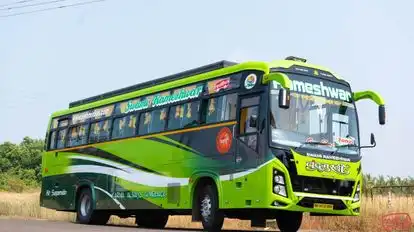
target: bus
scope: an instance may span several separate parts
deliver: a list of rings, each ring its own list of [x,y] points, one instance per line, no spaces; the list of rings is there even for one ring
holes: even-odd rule
[[[385,103],[380,94],[373,90],[353,91],[349,83],[327,68],[309,63],[303,58],[291,56],[284,59],[267,62],[256,61],[240,62],[221,61],[70,103],[67,109],[52,113],[49,119],[45,141],[45,151],[42,157],[42,181],[40,197],[40,207],[76,213],[76,223],[105,225],[112,214],[121,218],[133,217],[138,227],[162,229],[166,227],[170,215],[187,215],[195,222],[200,222],[206,231],[221,231],[225,217],[251,221],[252,227],[265,227],[267,220],[275,220],[280,231],[298,231],[301,225],[303,214],[325,216],[340,215],[357,217],[360,213],[362,183],[361,149],[376,147],[374,133],[370,136],[371,144],[361,145],[360,131],[356,102],[367,98],[378,105],[378,120],[380,125],[385,124]]]

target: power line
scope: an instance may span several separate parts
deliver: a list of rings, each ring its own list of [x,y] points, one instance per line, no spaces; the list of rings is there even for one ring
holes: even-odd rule
[[[98,2],[102,2],[106,0],[94,0],[92,1],[91,1],[79,3],[64,5],[56,7],[53,7],[36,10],[23,12],[19,13],[10,14],[6,15],[0,15],[0,18],[4,18],[21,15],[30,14],[40,12],[49,11],[58,9],[74,7],[82,5],[92,4]]]
[[[1,9],[0,10],[1,11],[9,10],[18,9],[29,7],[39,6],[51,4],[60,2],[69,1],[67,0],[56,0],[52,1],[49,1],[37,3],[31,4],[22,5],[20,6],[8,7]]]
[[[24,3],[32,2],[33,1],[37,1],[35,0],[21,0],[16,2],[4,4],[0,5],[0,7],[6,7],[19,4]]]

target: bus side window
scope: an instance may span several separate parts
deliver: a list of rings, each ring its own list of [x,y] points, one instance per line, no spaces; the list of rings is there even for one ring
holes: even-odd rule
[[[156,133],[161,132],[165,130],[166,122],[166,113],[168,108],[164,108],[162,109],[158,109],[153,111],[152,114],[152,123],[151,128],[149,133]]]
[[[53,131],[50,135],[49,145],[49,149],[51,150],[56,148],[56,139],[55,141],[56,137],[56,131]]]
[[[128,115],[128,116],[117,118],[114,120],[112,132],[112,137],[113,139],[129,137],[136,135],[135,125],[136,125],[137,116],[135,115]]]
[[[237,95],[238,94],[227,94],[229,95],[225,95],[218,97],[209,99],[206,106],[207,108],[208,109],[204,109],[205,120],[203,120],[207,123],[213,123],[226,121],[231,120],[235,120],[236,118]]]
[[[71,128],[69,133],[68,144],[67,146],[69,147],[74,146],[76,145],[76,141],[78,138],[78,128],[76,127],[72,127],[74,128]]]
[[[170,109],[168,123],[168,129],[170,130],[181,129],[190,126],[197,125],[198,123],[198,115],[200,103],[200,101],[196,101],[194,102],[190,102],[183,104],[171,107]]]
[[[141,135],[150,133],[150,129],[151,121],[152,117],[151,112],[144,112],[140,114],[139,127],[139,134]]]
[[[65,142],[66,133],[67,129],[61,129],[63,130],[59,130],[58,134],[57,145],[57,149],[59,149],[64,148]]]
[[[86,144],[87,134],[88,125],[86,124],[87,125],[82,125],[74,127],[71,128],[69,135],[68,142],[68,146],[70,147],[77,146],[81,145]]]
[[[105,121],[101,121],[94,123],[92,123],[91,126],[89,138],[89,143],[93,143],[105,141],[109,140],[109,120],[103,120]]]
[[[168,107],[160,109],[158,109],[147,112],[141,114],[139,122],[139,133],[140,135],[161,132],[165,130],[166,120],[167,117],[166,114]]]

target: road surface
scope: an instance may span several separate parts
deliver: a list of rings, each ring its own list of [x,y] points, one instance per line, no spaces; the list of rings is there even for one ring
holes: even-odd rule
[[[36,220],[32,219],[22,219],[0,218],[0,232],[75,232],[140,232],[146,232],[159,231],[161,230],[142,229],[132,226],[106,225],[102,226],[84,225],[74,223],[70,222],[58,221]],[[161,231],[170,232],[192,232],[201,231],[203,230],[191,229],[166,229]],[[268,230],[264,229],[258,229],[256,230],[244,230],[247,231],[276,231],[271,229]],[[301,232],[311,232],[313,231],[307,230],[301,230]],[[230,232],[233,230],[222,230],[225,231]]]
[[[161,230],[142,229],[132,226],[105,225],[103,226],[83,225],[70,222],[51,221],[43,220],[30,220],[20,219],[0,218],[0,232],[75,232],[139,232],[146,232],[159,231]],[[184,230],[182,229],[167,229],[161,231],[172,232],[192,232],[201,231],[203,230],[189,229]],[[228,232],[231,230],[222,230]],[[264,229],[259,231],[265,231]]]

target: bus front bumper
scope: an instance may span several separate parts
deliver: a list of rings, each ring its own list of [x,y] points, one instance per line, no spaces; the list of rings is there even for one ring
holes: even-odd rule
[[[336,196],[315,194],[298,192],[293,192],[294,196],[287,198],[274,194],[270,202],[269,201],[270,208],[281,210],[296,211],[305,212],[309,212],[316,215],[330,215],[355,216],[359,216],[360,212],[360,201],[354,202],[352,197],[346,197]]]

